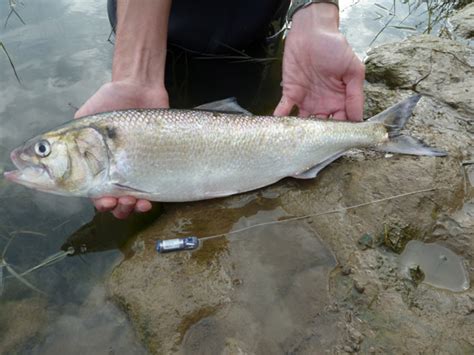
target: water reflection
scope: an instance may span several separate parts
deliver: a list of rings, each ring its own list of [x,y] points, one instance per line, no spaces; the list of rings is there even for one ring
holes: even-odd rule
[[[429,32],[436,35],[443,27],[447,25],[445,15],[440,9],[451,10],[453,6],[446,1],[430,1],[408,0],[404,1],[382,0],[340,0],[341,29],[357,54],[361,57],[365,57],[369,48],[378,45],[385,43],[399,40],[402,38],[419,33]],[[445,2],[446,6],[442,8],[436,8]]]
[[[440,245],[433,243],[425,243],[413,240],[408,243],[405,249],[399,258],[399,269],[403,276],[417,283],[423,282],[439,288],[447,289],[456,292],[460,292],[469,289],[470,282],[468,273],[465,267],[463,259],[450,250]]]
[[[71,251],[73,255],[80,255],[95,252],[101,252],[109,250],[120,249],[125,251],[124,248],[127,243],[132,237],[145,228],[157,218],[161,213],[161,204],[154,204],[152,210],[145,214],[134,214],[125,220],[118,220],[109,213],[97,213],[92,220],[92,221],[82,226],[76,231],[70,235],[60,248],[65,251]],[[130,252],[129,247],[126,251]]]
[[[5,44],[20,76],[23,86],[18,85],[6,57],[0,52],[0,171],[12,167],[8,157],[10,149],[39,132],[72,118],[73,112],[68,102],[78,106],[101,84],[109,79],[112,48],[106,41],[109,31],[104,4],[97,2],[39,0],[18,5],[17,9],[27,24],[22,24],[14,18],[10,18],[7,28],[3,29],[3,21],[9,12],[8,1],[0,1],[0,40]],[[103,253],[87,255],[82,258],[68,258],[53,266],[36,271],[26,277],[30,282],[48,295],[46,299],[4,273],[4,292],[0,301],[0,316],[4,325],[8,324],[8,329],[1,329],[0,346],[3,351],[16,353],[24,349],[53,349],[67,339],[78,339],[73,330],[81,322],[92,322],[86,311],[92,304],[85,301],[94,296],[94,303],[104,310],[96,313],[104,319],[122,316],[105,301],[100,290],[103,277],[120,258],[119,251],[108,251]],[[26,270],[60,249],[66,237],[90,220],[95,213],[87,200],[60,198],[15,186],[0,179],[0,251],[12,236],[16,234],[4,258],[19,271]],[[109,345],[103,343],[96,346],[95,352],[108,351]],[[94,320],[98,328],[90,327],[90,333],[101,327],[103,333],[105,324]],[[123,319],[119,323],[123,332],[127,332],[127,322]],[[20,230],[38,233],[14,233]],[[118,331],[109,324],[110,331]],[[124,340],[133,338],[130,333]],[[89,340],[82,339],[86,345]]]

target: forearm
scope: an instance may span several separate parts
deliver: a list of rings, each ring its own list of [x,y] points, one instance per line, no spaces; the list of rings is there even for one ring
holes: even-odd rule
[[[164,72],[166,55],[168,20],[172,0],[117,0],[117,17],[116,40],[112,71],[112,81],[126,81],[147,86],[164,86]]]
[[[306,31],[310,28],[322,28],[337,32],[339,25],[339,11],[336,5],[325,3],[315,3],[299,10],[294,14],[292,24],[292,29],[301,27],[301,29]]]

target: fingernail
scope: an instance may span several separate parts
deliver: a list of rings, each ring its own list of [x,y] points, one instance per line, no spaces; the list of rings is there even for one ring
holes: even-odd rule
[[[103,202],[99,201],[95,201],[94,204],[95,208],[100,212],[103,212],[107,210],[108,209],[104,206]]]
[[[137,212],[142,213],[147,212],[152,209],[152,205],[149,201],[143,200],[139,200],[136,205],[135,210]]]
[[[117,201],[112,199],[104,199],[106,200],[102,201],[101,202],[102,207],[106,209],[110,209],[115,207],[117,203]]]
[[[136,199],[132,197],[131,198],[125,197],[121,197],[118,202],[118,206],[114,209],[113,213],[116,218],[123,219],[127,218],[134,209],[135,207]]]
[[[137,202],[136,198],[129,196],[123,196],[125,197],[120,197],[118,201],[119,203],[119,205],[131,206],[136,204]]]
[[[133,207],[128,206],[119,204],[112,212],[115,217],[119,219],[123,219],[127,218],[133,209]]]
[[[123,211],[121,211],[113,210],[112,213],[113,214],[115,218],[120,219],[124,219],[128,217],[128,214],[123,213]]]

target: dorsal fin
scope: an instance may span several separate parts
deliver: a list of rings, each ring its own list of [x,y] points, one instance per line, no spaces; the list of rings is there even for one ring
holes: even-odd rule
[[[232,97],[220,100],[200,105],[194,109],[202,110],[222,112],[229,113],[236,113],[243,114],[251,116],[252,113],[241,107],[237,102],[236,97]]]

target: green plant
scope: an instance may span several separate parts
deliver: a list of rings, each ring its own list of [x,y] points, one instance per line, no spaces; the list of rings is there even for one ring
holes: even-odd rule
[[[4,24],[4,28],[6,28],[9,20],[12,14],[15,14],[18,19],[25,25],[26,24],[25,22],[17,11],[16,9],[17,5],[17,4],[16,0],[9,0],[9,4],[10,10],[9,14],[8,14]]]
[[[21,84],[21,81],[15,67],[13,62],[4,44],[0,40],[0,47],[3,51],[7,57],[11,67],[18,82]]]
[[[377,16],[373,19],[378,21],[384,18],[388,18],[386,22],[375,36],[369,45],[370,47],[387,28],[393,28],[408,31],[416,31],[429,34],[439,29],[441,33],[446,27],[448,19],[454,11],[472,2],[472,0],[397,0],[392,0],[391,6],[387,6],[379,3],[374,4],[376,8],[375,12]],[[401,11],[400,8],[402,6],[408,7],[407,11]],[[406,24],[410,21],[410,25]]]

